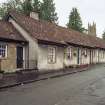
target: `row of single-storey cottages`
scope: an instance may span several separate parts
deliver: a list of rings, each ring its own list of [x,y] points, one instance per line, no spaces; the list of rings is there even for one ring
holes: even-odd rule
[[[23,14],[19,13],[15,11],[10,11],[7,16],[6,15],[5,21],[0,21],[0,70],[4,70],[6,72],[14,72],[21,69],[27,68],[31,69],[38,68],[38,70],[53,70],[62,69],[66,67],[82,65],[86,65],[100,63],[105,63],[105,43],[102,39],[89,35],[81,33],[78,32],[71,29],[68,29],[57,25],[52,23],[47,22],[40,20],[39,21],[37,16],[36,14],[32,12],[30,16],[27,16]]]

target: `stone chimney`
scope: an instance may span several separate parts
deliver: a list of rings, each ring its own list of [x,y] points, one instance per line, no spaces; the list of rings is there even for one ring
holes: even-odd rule
[[[36,20],[39,20],[39,14],[35,12],[30,12],[30,17]]]
[[[88,34],[96,37],[97,36],[96,33],[96,23],[93,22],[93,25],[92,25],[88,23]]]

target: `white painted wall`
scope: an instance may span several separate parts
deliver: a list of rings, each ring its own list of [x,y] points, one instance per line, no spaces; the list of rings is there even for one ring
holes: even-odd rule
[[[27,50],[26,51],[27,51],[27,53],[25,59],[27,61],[29,59],[29,68],[35,68],[36,67],[37,57],[38,56],[38,44],[36,40],[35,40],[29,35],[29,33],[26,32],[25,30],[11,18],[9,19],[9,22],[11,22],[13,25],[29,43],[29,46],[27,46]],[[29,55],[29,58],[28,58],[28,55]],[[29,53],[29,54],[28,53]]]
[[[97,49],[93,49],[93,62],[95,65],[98,61],[97,52],[98,54]],[[94,52],[95,52],[95,53],[94,54]]]
[[[76,49],[74,50],[73,49],[72,55],[72,59],[69,59],[69,60],[65,58],[64,61],[65,65],[68,66],[77,65],[83,65],[90,64],[90,49],[84,48],[79,48],[79,56],[80,60],[79,58],[79,64],[78,63],[78,47],[74,47],[72,46],[73,47],[69,46],[74,49]],[[85,51],[83,50],[87,50],[87,56],[86,58],[83,54],[82,56],[82,51]],[[76,55],[75,57],[73,53],[74,53],[74,51],[75,51]]]
[[[103,50],[99,50],[99,62],[101,63],[105,63],[105,51]],[[104,51],[104,56],[103,54]]]
[[[11,18],[9,20],[14,26],[29,43],[29,48],[28,46],[26,47],[27,51],[26,49],[27,52],[24,59],[28,60],[28,50],[29,52],[29,67],[32,68],[36,67],[36,63],[37,61],[37,66],[39,70],[52,70],[61,69],[65,66],[76,65],[78,65],[77,62],[78,57],[77,57],[78,55],[78,51],[76,55],[77,56],[73,56],[72,59],[69,60],[65,59],[64,54],[65,48],[61,47],[53,46],[56,47],[56,63],[50,64],[49,64],[47,59],[48,55],[47,57],[48,53],[48,45],[44,45],[40,44],[38,46],[37,40],[33,39],[28,32],[27,32],[18,24]],[[86,49],[89,50],[86,52],[88,53],[87,56],[88,57],[84,57],[80,52],[80,63],[79,65],[90,64],[90,49]],[[93,56],[93,62],[96,63],[98,62],[98,49],[95,49],[96,54],[94,58]],[[101,57],[102,51],[99,51],[99,61],[101,62],[105,62],[105,58],[103,58]],[[86,48],[81,48],[80,47],[81,51],[85,49]],[[73,48],[77,50],[77,47],[73,47],[72,45]]]
[[[45,45],[39,44],[39,48],[38,59],[38,66],[39,70],[52,70],[61,69],[65,66],[63,65],[64,63],[64,48],[62,47],[53,46],[49,45]],[[48,58],[47,60],[48,56],[48,47],[56,47],[56,55],[55,53],[56,57],[56,62],[54,63],[48,63]]]
[[[104,50],[97,49],[93,49],[94,52],[95,50],[95,55],[93,55],[93,62],[94,64],[99,63],[105,63],[105,54],[104,52],[104,57],[103,54],[103,50],[105,52],[105,51]]]
[[[79,55],[77,54],[77,47],[73,47],[73,46],[67,46],[70,47],[72,49],[72,51],[74,51],[75,50],[76,56],[74,56],[74,54],[73,54],[74,52],[72,52],[72,57],[70,59],[67,59],[67,57],[64,58],[64,64],[65,64],[65,66],[72,66],[72,65],[77,65],[77,55]],[[67,51],[66,49],[68,48],[65,48],[65,51]],[[66,52],[65,53],[66,54]],[[66,56],[66,55],[65,56]]]
[[[87,50],[87,56],[84,56],[82,53],[82,60],[81,64],[83,65],[88,64],[90,64],[90,50],[86,48],[82,48],[81,50],[83,51]]]

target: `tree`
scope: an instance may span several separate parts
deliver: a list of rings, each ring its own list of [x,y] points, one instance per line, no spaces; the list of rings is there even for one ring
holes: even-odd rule
[[[0,19],[2,19],[5,15],[6,11],[6,7],[4,7],[1,3],[0,8]]]
[[[18,9],[22,7],[20,7],[22,2],[20,1],[22,0],[8,0],[7,3],[4,4],[7,4],[7,8],[10,9]]]
[[[38,0],[33,0],[33,11],[38,12],[40,11],[40,1]]]
[[[42,4],[41,2],[41,7],[40,12],[41,10],[40,17],[43,21],[44,20],[51,22],[55,22],[56,23],[58,19],[57,14],[55,11],[55,3],[54,5],[53,0],[43,0]]]
[[[21,0],[7,0],[7,2],[0,5],[0,17],[3,18],[8,11],[9,10],[16,10],[20,11],[22,9],[21,6],[22,3]]]
[[[105,41],[105,30],[102,35],[102,37]]]
[[[84,28],[82,26],[82,21],[79,13],[78,12],[77,8],[73,8],[69,16],[69,22],[67,23],[67,27],[78,31],[81,32],[85,31],[84,30]]]
[[[31,0],[25,0],[22,5],[22,9],[25,14],[28,15],[29,15],[32,10],[32,5]]]

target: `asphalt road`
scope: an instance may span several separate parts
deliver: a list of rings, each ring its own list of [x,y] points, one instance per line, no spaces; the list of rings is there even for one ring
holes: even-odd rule
[[[23,85],[5,90],[1,91],[0,94],[0,105],[105,105],[105,65],[97,65],[93,68],[91,68],[91,70],[86,71],[75,74],[70,75],[57,78],[50,79],[36,82],[28,84]]]

